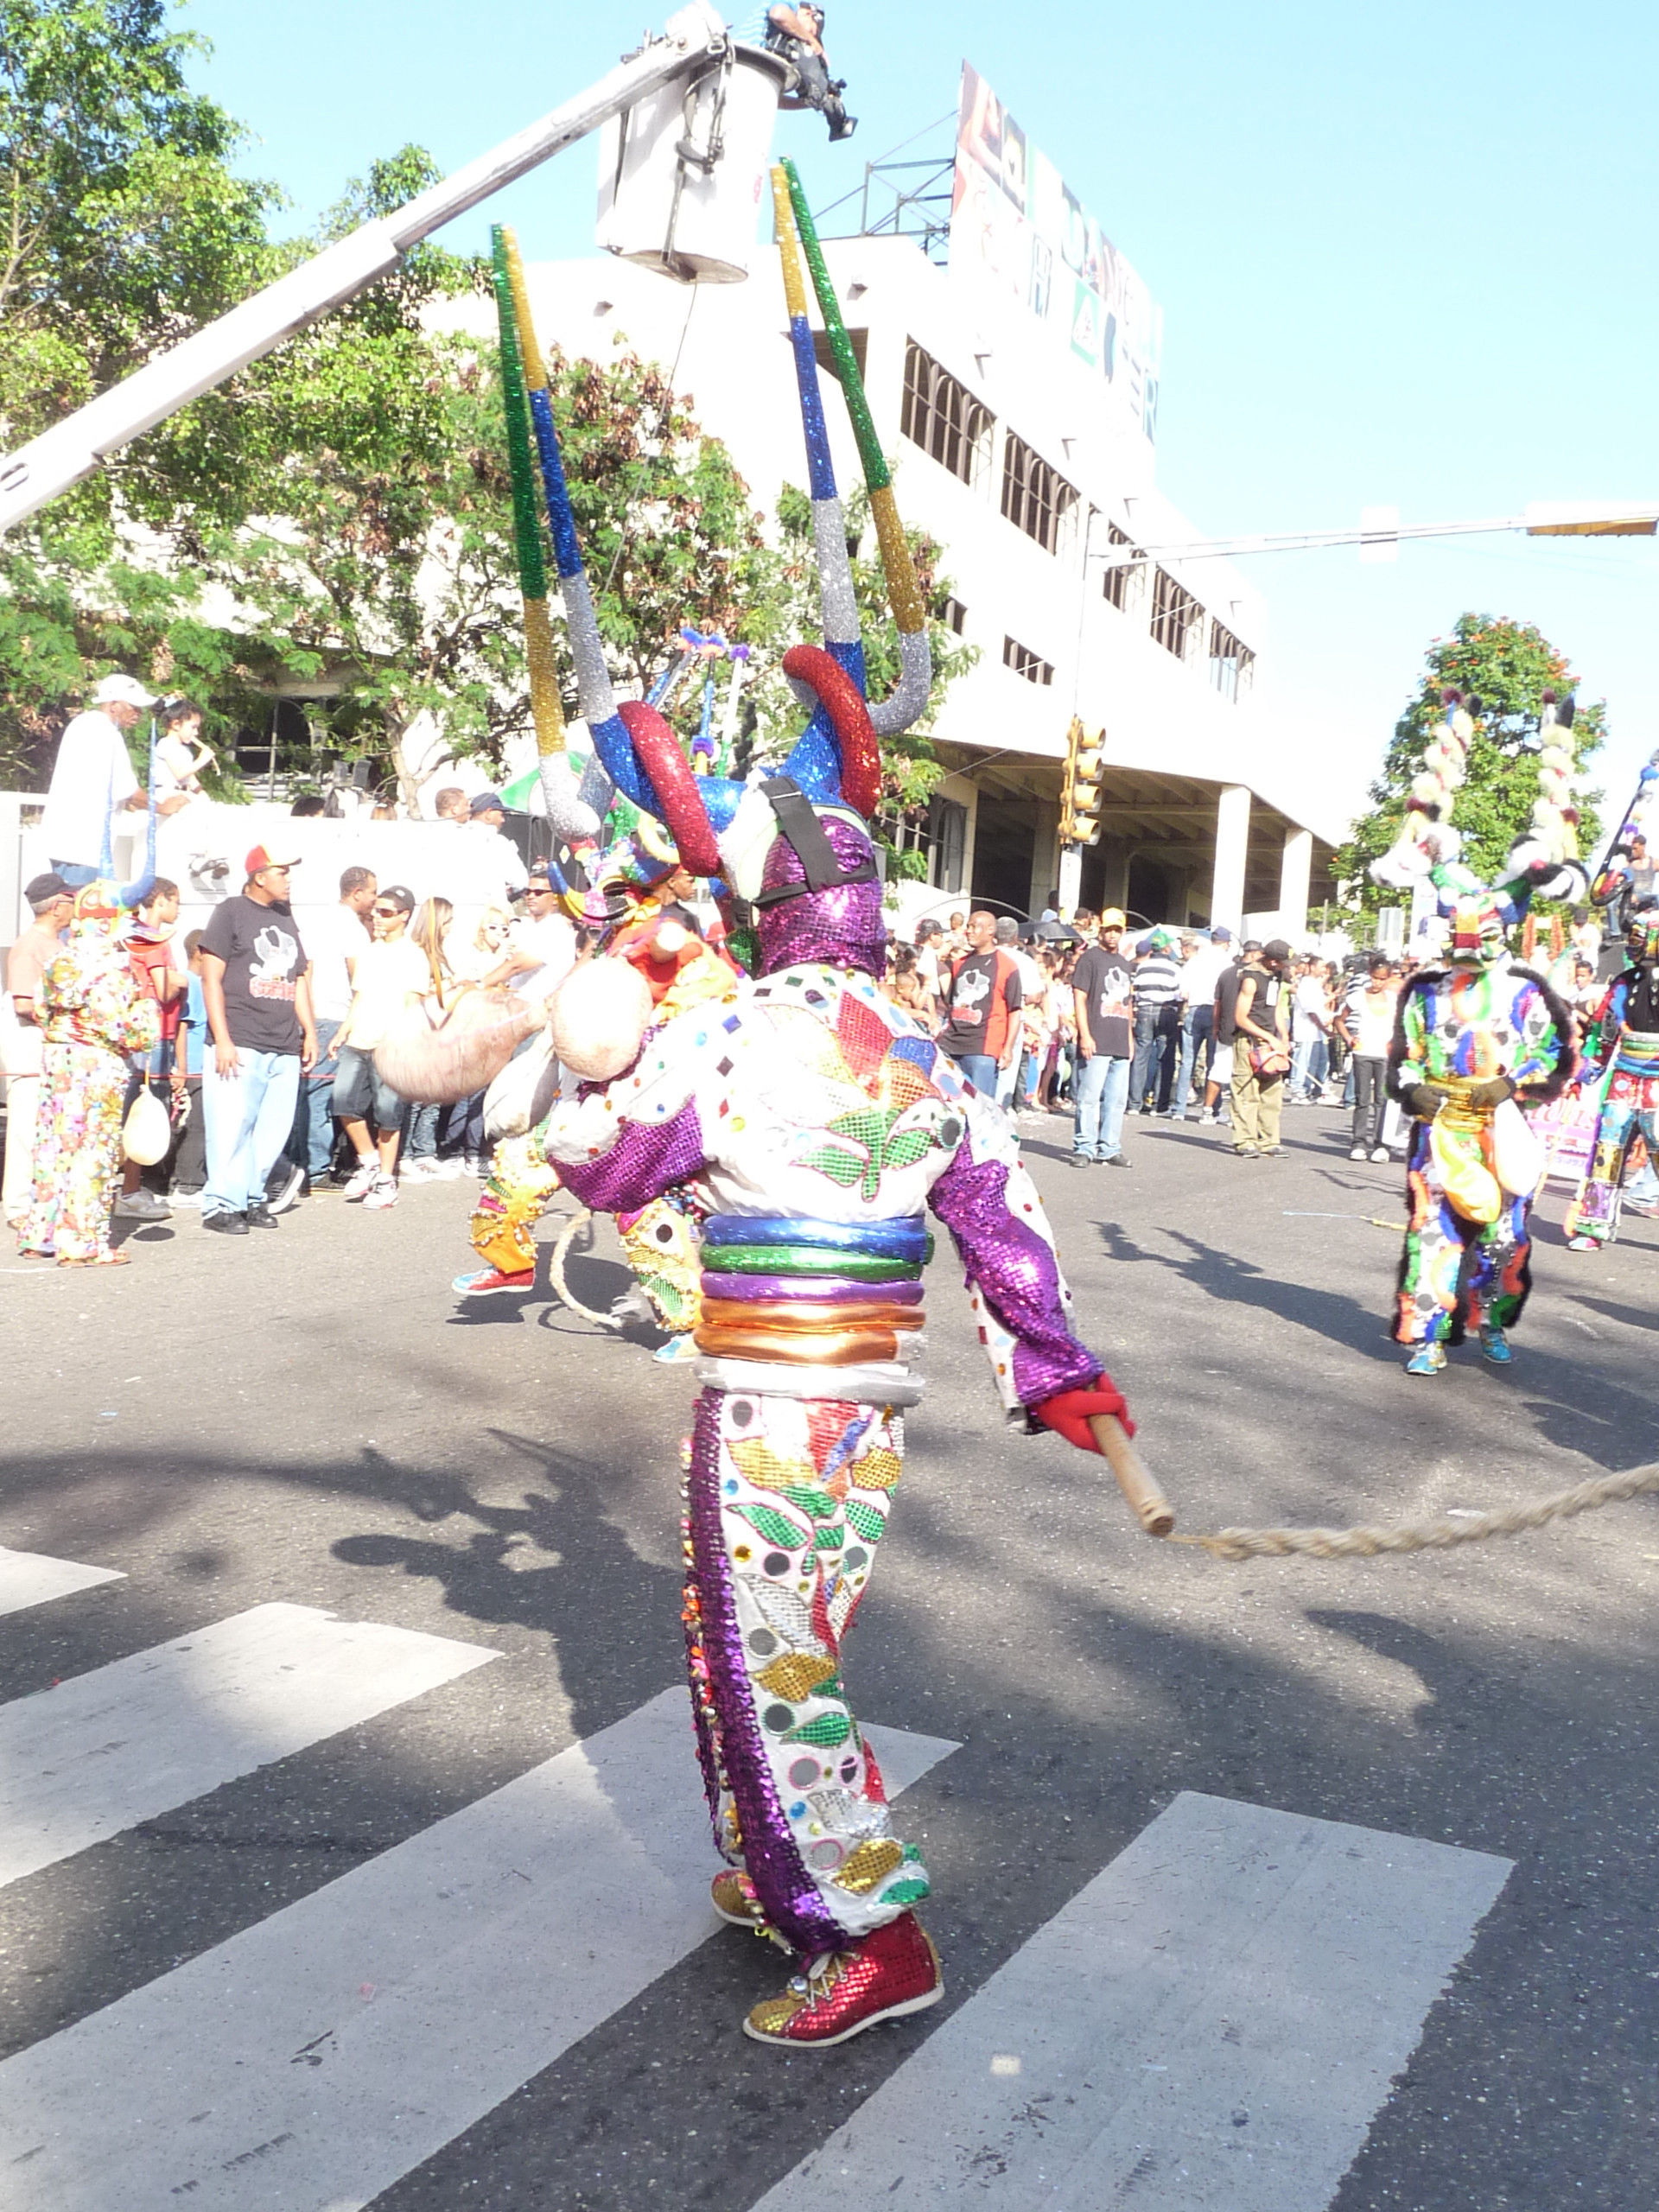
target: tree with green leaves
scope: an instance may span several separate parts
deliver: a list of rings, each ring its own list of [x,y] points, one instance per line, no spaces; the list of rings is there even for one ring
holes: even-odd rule
[[[1416,693],[1397,723],[1378,779],[1370,788],[1374,810],[1356,822],[1352,836],[1335,855],[1332,872],[1369,925],[1380,906],[1398,904],[1400,894],[1372,882],[1370,865],[1389,849],[1401,831],[1409,785],[1421,766],[1429,730],[1444,713],[1443,695],[1450,689],[1481,701],[1468,758],[1466,780],[1455,797],[1454,821],[1462,836],[1463,859],[1485,882],[1497,880],[1514,843],[1526,833],[1538,792],[1537,732],[1547,693],[1563,702],[1578,683],[1566,658],[1535,626],[1485,614],[1464,613],[1449,636],[1432,641]],[[1605,702],[1578,709],[1573,728],[1575,769],[1579,774],[1605,739]],[[1588,855],[1599,834],[1598,793],[1578,790],[1580,851]]]

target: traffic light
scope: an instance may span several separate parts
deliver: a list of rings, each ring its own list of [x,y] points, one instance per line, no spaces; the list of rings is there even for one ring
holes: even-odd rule
[[[1090,736],[1079,718],[1074,717],[1068,731],[1063,788],[1059,835],[1063,843],[1094,846],[1102,834],[1098,816],[1102,798],[1101,780],[1104,738],[1103,729]]]

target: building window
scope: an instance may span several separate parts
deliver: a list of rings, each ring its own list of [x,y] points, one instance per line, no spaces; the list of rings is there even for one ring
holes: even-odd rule
[[[1179,659],[1185,657],[1190,632],[1202,619],[1202,610],[1198,601],[1162,568],[1155,569],[1151,631],[1155,640]]]
[[[929,880],[936,888],[950,893],[959,893],[963,890],[968,820],[966,806],[935,795],[930,799],[927,835],[930,849]]]
[[[963,603],[953,596],[945,601],[942,612],[942,618],[948,627],[958,636],[964,634],[967,612]]]
[[[1005,447],[1001,513],[1052,555],[1060,552],[1073,535],[1079,496],[1075,487],[1011,432]]]
[[[1003,663],[1017,675],[1032,683],[1045,687],[1052,685],[1054,672],[1052,665],[1009,636],[1004,636]]]
[[[970,486],[981,480],[989,456],[995,419],[990,412],[912,340],[907,345],[900,428],[904,435],[958,479]]]
[[[1210,678],[1211,686],[1230,701],[1236,701],[1242,690],[1249,689],[1255,655],[1218,621],[1211,620],[1210,637]]]
[[[1105,599],[1119,611],[1125,611],[1129,605],[1135,571],[1130,564],[1108,566],[1103,571],[1103,589]],[[1128,546],[1133,543],[1128,534],[1114,524],[1109,524],[1107,539],[1109,547],[1115,549]]]

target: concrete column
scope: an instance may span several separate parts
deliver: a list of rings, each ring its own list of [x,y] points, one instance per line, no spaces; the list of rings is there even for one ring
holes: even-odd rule
[[[1237,933],[1242,930],[1251,804],[1251,791],[1245,786],[1224,786],[1218,797],[1211,913],[1211,926],[1224,925]]]
[[[1059,906],[1063,916],[1070,916],[1080,903],[1083,847],[1072,844],[1064,844],[1059,849],[1058,875]]]
[[[1280,931],[1292,941],[1306,931],[1313,848],[1313,832],[1304,830],[1291,830],[1286,835],[1282,849],[1280,898]]]

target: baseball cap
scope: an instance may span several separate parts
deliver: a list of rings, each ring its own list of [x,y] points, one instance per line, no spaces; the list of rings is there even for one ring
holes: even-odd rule
[[[92,695],[92,702],[95,707],[113,703],[125,703],[141,709],[156,704],[156,697],[131,676],[116,672],[101,679]]]
[[[1277,961],[1288,962],[1293,957],[1292,947],[1288,942],[1281,937],[1267,942],[1262,949],[1265,957]]]
[[[275,859],[262,843],[251,849],[246,855],[245,863],[245,874],[251,878],[273,868],[291,867],[300,864],[297,857],[283,862]]]
[[[1217,925],[1210,931],[1210,937],[1213,943],[1230,943],[1232,939],[1232,932],[1226,925]]]
[[[493,790],[485,790],[474,795],[469,805],[469,814],[474,817],[495,810],[505,810],[505,802],[500,794]]]
[[[411,890],[403,885],[392,885],[380,887],[376,895],[376,905],[387,904],[406,914],[413,912],[416,902]]]
[[[1101,915],[1100,926],[1103,930],[1109,928],[1122,928],[1126,926],[1126,916],[1122,911],[1114,907],[1104,911]]]
[[[70,887],[55,871],[41,874],[24,887],[23,900],[32,907],[41,906],[58,897],[72,895]]]

